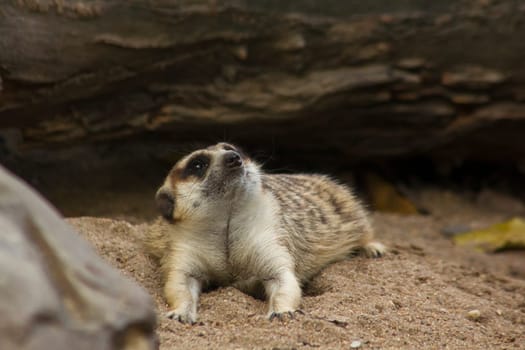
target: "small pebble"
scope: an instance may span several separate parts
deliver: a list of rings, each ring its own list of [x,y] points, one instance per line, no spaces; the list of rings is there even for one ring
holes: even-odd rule
[[[497,311],[496,309],[496,313],[499,317],[500,316],[502,315],[502,311],[498,309]]]
[[[356,341],[352,341],[352,344],[351,342],[350,348],[355,349],[360,348],[362,344],[362,342],[358,340],[354,340]]]
[[[467,318],[473,321],[475,321],[479,320],[481,316],[481,312],[479,310],[475,309],[470,311],[467,314]]]

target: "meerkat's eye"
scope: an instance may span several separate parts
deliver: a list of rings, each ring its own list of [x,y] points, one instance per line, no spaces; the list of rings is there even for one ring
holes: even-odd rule
[[[208,156],[202,154],[196,156],[189,161],[183,173],[183,177],[193,176],[200,177],[204,176],[209,165],[210,161]]]

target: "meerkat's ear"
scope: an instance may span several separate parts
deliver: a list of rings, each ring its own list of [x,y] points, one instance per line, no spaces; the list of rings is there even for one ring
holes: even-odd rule
[[[157,204],[157,207],[160,213],[165,219],[169,221],[173,221],[173,217],[175,208],[175,198],[170,193],[163,191],[159,191],[156,195],[155,199]]]

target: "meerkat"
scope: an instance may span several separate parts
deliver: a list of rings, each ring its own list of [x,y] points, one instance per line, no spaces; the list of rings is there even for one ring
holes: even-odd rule
[[[266,295],[269,305],[267,317],[271,320],[275,318],[292,317],[299,307],[303,285],[330,263],[342,260],[359,251],[370,257],[382,256],[386,249],[384,245],[374,240],[373,231],[365,210],[349,188],[323,175],[305,175],[265,174],[258,164],[232,144],[219,143],[204,149],[198,150],[184,157],[175,164],[156,194],[156,200],[161,216],[150,228],[144,241],[147,252],[159,260],[164,279],[164,293],[169,309],[166,316],[184,323],[196,323],[198,301],[201,291],[209,285],[231,285],[249,294],[256,294],[261,290]]]

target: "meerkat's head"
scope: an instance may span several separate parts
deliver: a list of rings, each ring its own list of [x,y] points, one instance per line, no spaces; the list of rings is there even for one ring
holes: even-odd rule
[[[209,219],[213,214],[223,212],[229,208],[232,203],[240,203],[245,198],[258,189],[260,182],[260,172],[259,165],[246,156],[240,149],[233,145],[226,143],[219,143],[207,148],[195,151],[179,160],[171,170],[164,183],[157,192],[156,197],[157,206],[162,216],[169,221],[175,222],[187,219]]]

